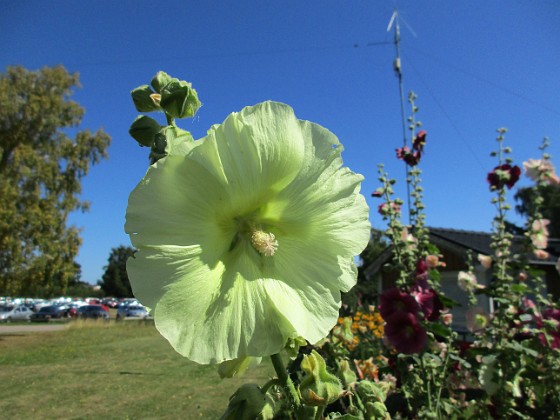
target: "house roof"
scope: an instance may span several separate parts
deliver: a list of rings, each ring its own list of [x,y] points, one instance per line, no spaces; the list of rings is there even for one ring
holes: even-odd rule
[[[429,240],[440,249],[448,249],[460,255],[466,255],[468,249],[477,254],[492,255],[494,252],[491,246],[492,240],[492,234],[487,232],[442,228],[429,227]],[[551,254],[547,260],[539,260],[531,257],[529,263],[533,265],[554,265],[558,259],[560,254],[560,239],[553,238],[549,238],[547,251]],[[392,246],[388,246],[370,265],[365,271],[366,276],[376,273],[392,256]],[[512,241],[512,252],[515,253],[519,252],[523,243],[526,238],[517,234]]]

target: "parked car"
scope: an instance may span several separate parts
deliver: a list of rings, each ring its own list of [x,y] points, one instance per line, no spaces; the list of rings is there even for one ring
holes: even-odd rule
[[[1,308],[0,317],[0,322],[23,321],[28,321],[33,313],[33,311],[25,305],[18,305],[14,307],[8,307],[6,306]]]
[[[77,315],[77,310],[81,307],[85,305],[88,305],[84,302],[79,301],[75,301],[69,304],[68,305],[69,308],[68,312],[68,316],[72,317],[76,317]]]
[[[76,314],[76,318],[87,319],[108,319],[110,316],[107,310],[105,310],[102,306],[98,305],[84,305],[77,309]]]
[[[116,298],[112,297],[107,297],[102,299],[102,304],[110,308],[115,308],[118,306],[119,302]]]
[[[127,318],[132,319],[151,319],[151,316],[148,311],[144,306],[137,304],[132,304],[128,305],[122,306],[118,309],[116,316],[118,320]]]
[[[30,321],[35,322],[48,322],[52,319],[59,319],[67,316],[68,307],[64,306],[56,305],[52,305],[50,306],[46,306],[41,308],[38,312],[31,314]]]

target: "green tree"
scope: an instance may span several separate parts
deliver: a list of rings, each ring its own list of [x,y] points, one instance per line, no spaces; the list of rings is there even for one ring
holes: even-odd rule
[[[65,291],[69,282],[75,280],[76,270],[74,260],[81,242],[78,228],[67,225],[68,214],[76,210],[87,211],[88,202],[80,200],[81,180],[88,172],[91,166],[107,156],[106,150],[110,143],[110,136],[101,130],[93,133],[88,130],[79,131],[79,126],[85,111],[80,105],[70,99],[79,82],[78,74],[70,74],[61,66],[33,71],[18,66],[8,67],[6,73],[0,74],[0,198],[0,294],[32,295],[40,291],[48,295],[60,290]]]
[[[108,261],[108,265],[104,267],[105,271],[99,284],[101,288],[104,292],[105,296],[111,296],[119,298],[128,297],[132,297],[133,295],[126,268],[126,263],[129,257],[133,256],[135,251],[133,248],[122,245],[116,248],[112,248]]]
[[[545,219],[549,219],[550,223],[548,227],[550,236],[556,238],[560,238],[560,185],[547,185],[538,187],[539,192],[543,199],[543,205],[540,211]],[[529,214],[533,214],[534,199],[536,195],[536,192],[534,188],[520,188],[514,197],[517,203],[515,207],[516,212],[522,216],[528,216]]]

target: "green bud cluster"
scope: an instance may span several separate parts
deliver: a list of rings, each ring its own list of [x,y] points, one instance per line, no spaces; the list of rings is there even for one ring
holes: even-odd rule
[[[138,116],[132,124],[128,132],[142,147],[151,147],[150,159],[152,163],[169,154],[171,149],[177,146],[176,140],[193,140],[189,133],[176,127],[174,122],[175,118],[184,118],[193,117],[201,105],[196,91],[188,82],[173,78],[164,72],[160,71],[152,78],[151,85],[142,85],[132,90],[131,97],[138,112],[150,112],[157,111],[162,112],[166,115],[167,126],[162,126],[153,118],[143,115]]]

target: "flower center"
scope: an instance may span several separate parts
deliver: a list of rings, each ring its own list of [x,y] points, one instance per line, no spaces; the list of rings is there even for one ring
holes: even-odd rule
[[[278,242],[275,238],[275,234],[265,232],[261,230],[254,230],[251,235],[251,243],[254,248],[260,253],[268,257],[274,255],[274,254],[278,248]]]

